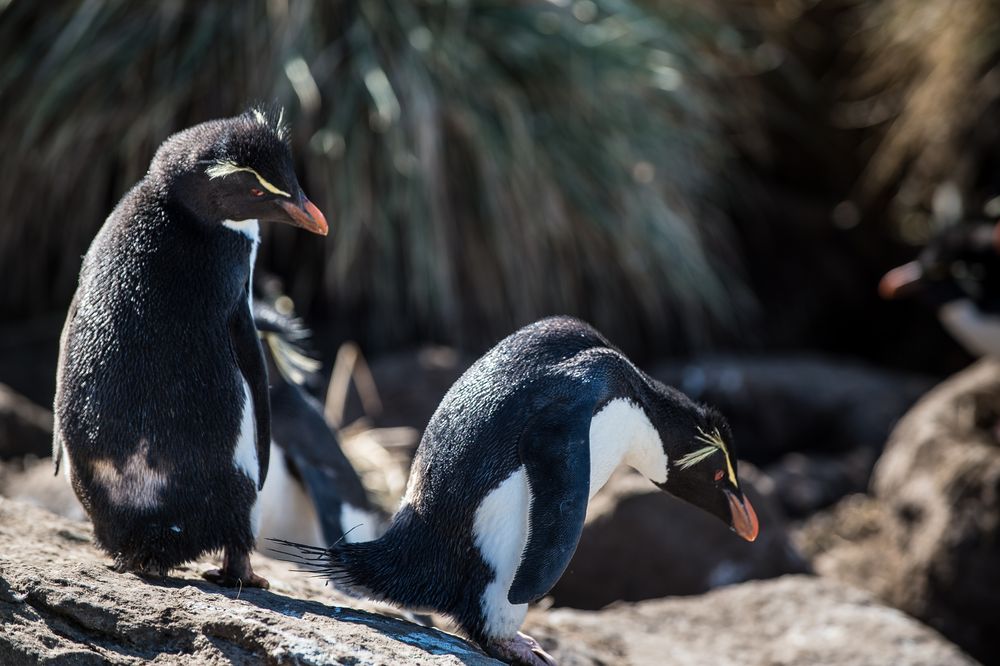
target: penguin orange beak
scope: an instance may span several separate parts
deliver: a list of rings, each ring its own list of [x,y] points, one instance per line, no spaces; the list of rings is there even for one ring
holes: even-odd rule
[[[892,269],[884,275],[879,284],[879,294],[884,299],[889,300],[912,293],[919,284],[923,276],[923,270],[918,262],[914,261]]]
[[[731,513],[731,521],[732,529],[740,536],[746,540],[752,542],[757,538],[759,531],[758,519],[750,501],[744,496],[725,490]]]
[[[284,211],[290,219],[290,223],[314,233],[325,236],[328,234],[328,225],[325,216],[312,202],[303,197],[303,202],[301,206],[295,204],[289,201],[280,201],[276,202]]]

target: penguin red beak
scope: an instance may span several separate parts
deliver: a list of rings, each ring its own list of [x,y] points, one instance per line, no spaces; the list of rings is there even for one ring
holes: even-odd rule
[[[284,211],[288,217],[290,223],[314,233],[324,236],[328,234],[328,225],[325,216],[312,202],[303,197],[303,204],[299,206],[289,201],[282,200],[276,202]]]
[[[912,292],[919,284],[923,276],[923,270],[918,262],[914,261],[892,269],[884,275],[879,284],[879,293],[882,298],[888,300],[904,296]]]
[[[732,529],[740,536],[746,540],[752,542],[757,538],[759,531],[758,519],[750,501],[744,496],[739,496],[733,492],[725,490],[731,513],[731,521]]]

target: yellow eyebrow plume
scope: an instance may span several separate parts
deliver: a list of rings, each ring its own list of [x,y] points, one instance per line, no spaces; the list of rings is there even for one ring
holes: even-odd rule
[[[718,449],[723,452],[727,467],[727,471],[729,479],[734,486],[738,487],[738,481],[730,458],[730,454],[722,437],[717,428],[711,434],[707,433],[699,427],[699,433],[696,437],[696,439],[708,445],[705,448],[690,454],[678,462],[686,467],[696,464],[708,457],[714,449]]]
[[[227,176],[239,172],[247,172],[253,174],[264,189],[274,194],[290,198],[290,194],[278,188],[264,178],[255,170],[251,168],[240,166],[232,162],[225,161],[221,161],[209,166],[206,170],[206,174],[212,179]]]

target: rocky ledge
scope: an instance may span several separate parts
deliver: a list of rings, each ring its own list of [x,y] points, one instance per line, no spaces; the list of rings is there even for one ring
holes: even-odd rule
[[[0,498],[0,663],[7,665],[46,663],[101,664],[176,663],[221,664],[364,664],[497,663],[468,642],[442,631],[413,624],[383,609],[347,600],[317,580],[295,572],[282,562],[259,557],[253,566],[272,582],[272,590],[224,590],[203,582],[197,574],[212,565],[208,561],[177,570],[172,577],[157,581],[111,572],[106,558],[92,546],[90,527],[19,502]],[[532,609],[526,626],[564,665],[613,663],[660,664],[665,660],[690,665],[829,663],[833,664],[975,664],[932,630],[899,612],[876,604],[869,595],[832,581],[804,576],[788,576],[772,581],[741,584],[696,597],[614,605],[601,611]]]

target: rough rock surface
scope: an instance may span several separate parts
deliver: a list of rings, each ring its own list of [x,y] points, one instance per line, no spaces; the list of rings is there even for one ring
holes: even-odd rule
[[[618,470],[590,504],[585,527],[579,546],[566,572],[551,592],[556,605],[585,609],[599,609],[617,600],[637,601],[674,595],[698,594],[721,585],[808,571],[809,567],[790,542],[782,512],[773,496],[774,491],[768,479],[750,465],[741,463],[740,473],[744,487],[755,508],[761,523],[761,532],[757,541],[751,544],[738,537],[716,518],[661,491],[638,473],[623,468]]]
[[[270,578],[272,590],[226,590],[203,582],[197,574],[212,564],[205,562],[176,570],[171,577],[156,582],[110,571],[107,559],[91,545],[90,527],[15,501],[0,500],[0,664],[223,664],[497,664],[470,644],[447,633],[411,624],[369,604],[349,601],[354,608],[338,607],[348,601],[316,580],[294,572],[282,563],[255,556],[254,569]],[[896,611],[876,605],[867,594],[822,579],[794,576],[771,581],[737,585],[699,597],[622,604],[600,612],[532,609],[525,630],[536,635],[562,664],[612,664],[759,665],[822,663],[836,666],[897,663],[971,665],[975,663],[928,628]]]
[[[966,666],[976,662],[931,630],[897,610],[880,606],[866,593],[834,581],[802,576],[788,576],[775,580],[746,583],[717,590],[700,596],[617,605],[599,612],[562,609],[530,613],[526,629],[559,659],[561,666],[595,666],[599,664],[630,664],[702,666],[764,666],[822,664],[826,666],[884,666],[891,663],[912,666]]]
[[[820,573],[835,576],[875,592],[883,600],[927,622],[981,660],[1000,664],[1000,445],[997,426],[1000,415],[1000,361],[983,360],[940,385],[912,409],[894,431],[875,469],[871,498],[853,498],[828,514],[815,517],[804,529],[802,542]]]
[[[292,572],[285,564],[264,558],[255,558],[254,569],[270,580],[272,591],[222,589],[202,581],[198,573],[214,565],[208,562],[180,569],[160,582],[111,572],[108,560],[92,546],[89,525],[65,520],[31,506],[0,498],[0,664],[7,666],[42,663],[99,664],[183,663],[212,664],[288,663],[305,664],[497,663],[466,642],[449,634],[369,611],[327,605],[347,601],[321,583]]]
[[[44,456],[51,454],[53,422],[51,412],[19,394],[5,384],[0,384],[0,460],[8,460],[26,455]]]

